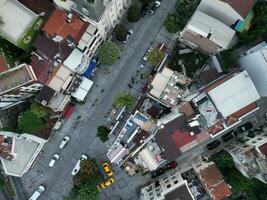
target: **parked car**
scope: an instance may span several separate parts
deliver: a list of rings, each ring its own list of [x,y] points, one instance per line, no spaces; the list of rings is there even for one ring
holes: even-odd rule
[[[161,4],[161,2],[159,1],[155,1],[152,6],[150,10],[150,14],[153,15],[154,15],[156,11],[159,7]]]
[[[153,48],[154,47],[149,47],[146,52],[143,58],[141,59],[146,62],[148,58],[148,54],[150,53]]]
[[[69,141],[70,139],[70,137],[69,136],[65,136],[61,142],[59,146],[60,149],[63,149]]]
[[[99,190],[104,189],[108,187],[114,183],[115,181],[113,177],[111,177],[105,180],[101,183],[99,183],[101,184],[97,186]]]
[[[59,160],[60,157],[59,154],[54,154],[52,158],[49,163],[49,167],[53,167],[56,161]]]
[[[113,173],[110,166],[108,162],[104,162],[102,166],[103,166],[104,171],[106,172],[109,177],[113,176]]]
[[[30,200],[34,200],[38,199],[41,194],[45,191],[45,187],[43,185],[39,185],[41,186],[38,186],[36,190],[33,194],[29,199]]]
[[[206,145],[208,150],[211,150],[216,148],[220,145],[220,141],[218,140],[214,140],[214,141]]]
[[[236,135],[235,136],[233,131],[230,132],[225,134],[220,138],[225,142],[235,137]]]
[[[175,169],[177,166],[177,162],[175,161],[173,161],[165,165],[165,170]]]
[[[164,174],[165,172],[166,171],[162,168],[159,169],[151,173],[151,178],[155,178],[159,176]]]
[[[244,124],[243,125],[238,127],[237,130],[237,131],[241,133],[245,132],[249,130],[253,127],[252,123],[248,122]]]
[[[81,156],[74,168],[71,174],[74,175],[75,175],[79,172],[80,168],[80,162],[84,160],[87,160],[89,158],[85,155],[81,155]]]
[[[130,37],[133,33],[133,31],[132,30],[128,30],[127,33],[125,40],[123,42],[124,44],[128,44],[127,43]]]

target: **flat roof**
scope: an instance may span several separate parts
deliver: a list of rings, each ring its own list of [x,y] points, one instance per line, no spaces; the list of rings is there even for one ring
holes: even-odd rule
[[[186,184],[184,184],[180,186],[174,190],[166,194],[165,197],[166,200],[193,200],[195,199],[192,195],[189,189]]]
[[[35,76],[31,67],[31,66],[24,64],[23,64],[13,68],[12,68],[7,71],[0,73],[0,94],[7,92],[17,87],[28,83],[34,80],[35,80]]]
[[[246,71],[243,71],[209,91],[208,94],[218,110],[222,115],[225,118],[247,106],[252,103],[257,101],[260,97],[250,77]]]
[[[4,23],[0,25],[0,32],[10,40],[15,43],[23,36],[28,27],[32,24],[33,20],[37,17],[34,13],[25,7],[20,4],[19,2],[10,0],[0,0],[0,15],[1,19]]]
[[[94,82],[90,80],[85,77],[82,77],[82,81],[79,87],[76,91],[76,92],[71,95],[81,101],[83,101],[91,88]]]

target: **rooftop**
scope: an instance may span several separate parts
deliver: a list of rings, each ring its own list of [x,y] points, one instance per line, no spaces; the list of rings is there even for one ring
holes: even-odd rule
[[[218,110],[222,115],[225,118],[247,106],[252,103],[256,102],[260,97],[254,85],[247,72],[243,71],[230,78],[230,79],[222,83],[216,87],[211,90],[207,92],[209,96]]]
[[[167,104],[172,106],[176,105],[183,92],[183,90],[178,86],[180,85],[184,85],[186,84],[188,80],[181,74],[170,69],[166,67],[164,67],[162,71],[157,73],[151,83],[151,89],[149,93],[152,96],[159,99],[163,102]]]
[[[256,2],[256,0],[220,0],[227,3],[237,12],[244,18],[245,18],[251,9],[252,9]]]
[[[21,39],[24,34],[29,27],[37,17],[34,13],[25,7],[21,5],[18,1],[8,0],[0,0],[0,15],[1,19],[4,23],[3,22],[0,26],[0,33],[2,34],[10,40],[15,43],[20,39]]]
[[[184,184],[180,186],[174,190],[170,192],[165,195],[165,200],[176,200],[174,199],[179,200],[194,200],[194,199],[191,193],[186,184]]]
[[[11,69],[10,69],[7,71],[0,73],[0,94],[3,94],[17,88],[17,87],[21,86],[26,85],[26,84],[36,80],[36,78],[31,66],[24,64],[23,64]]]
[[[39,34],[35,40],[34,39],[33,45],[41,55],[43,57],[48,57],[53,60],[55,59],[59,59],[62,62],[70,55],[73,50],[73,46],[69,45],[68,41],[66,40],[59,41],[57,42],[51,39],[46,37],[45,35]]]
[[[47,33],[52,37],[61,37],[61,39],[67,39],[68,36],[70,36],[78,43],[82,36],[86,30],[89,24],[81,20],[78,16],[74,14],[70,14],[65,11],[57,9],[56,9],[49,18],[43,28],[43,31]]]
[[[19,2],[31,10],[38,15],[39,15],[45,19],[49,18],[48,17],[55,8],[52,2],[53,1],[43,0],[18,0]]]
[[[56,91],[55,91],[51,88],[45,85],[40,91],[37,95],[35,99],[38,102],[44,105],[48,105],[53,97],[56,93]]]
[[[263,144],[262,145],[258,147],[261,153],[267,157],[267,143]]]

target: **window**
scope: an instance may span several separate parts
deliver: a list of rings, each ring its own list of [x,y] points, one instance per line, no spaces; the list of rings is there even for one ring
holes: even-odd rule
[[[168,188],[170,188],[172,186],[169,184],[165,186]]]
[[[169,184],[169,180],[165,180],[166,185],[168,182]]]
[[[177,184],[179,182],[176,180],[175,179],[174,184]]]
[[[156,192],[159,192],[161,190],[158,188],[157,187]]]
[[[152,196],[153,194],[153,192],[151,192],[150,191],[149,196]]]
[[[159,193],[158,192],[157,197],[160,197],[162,195]]]
[[[259,141],[263,139],[262,138],[258,138]]]

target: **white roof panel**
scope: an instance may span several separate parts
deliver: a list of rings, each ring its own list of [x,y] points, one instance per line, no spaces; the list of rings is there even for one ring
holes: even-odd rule
[[[77,49],[75,48],[66,60],[65,60],[63,64],[67,67],[74,72],[76,72],[76,68],[81,64],[82,56],[83,58],[83,53]]]
[[[222,117],[227,117],[243,108],[248,105],[258,100],[260,97],[254,85],[247,72],[243,71],[210,91],[208,93],[214,103],[219,111],[224,116]]]
[[[238,60],[238,62],[242,69],[246,70],[250,76],[256,87],[260,95],[260,96],[265,97],[267,96],[267,56],[265,59],[265,54],[267,51],[267,45],[265,42],[261,44],[260,48],[255,50],[251,52],[247,55],[242,57]]]
[[[72,94],[72,96],[81,101],[83,101],[88,93],[93,84],[93,81],[90,80],[84,77],[82,77],[82,81],[79,87],[76,91],[76,92]]]

